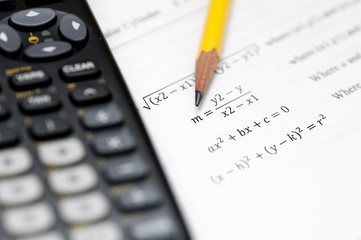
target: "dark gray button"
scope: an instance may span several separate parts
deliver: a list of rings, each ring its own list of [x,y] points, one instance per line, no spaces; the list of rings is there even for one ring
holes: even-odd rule
[[[71,129],[69,124],[66,120],[56,117],[42,117],[40,118],[32,119],[32,125],[30,129],[31,132],[34,137],[38,139],[43,139],[55,137],[62,136],[69,134]]]
[[[33,71],[28,71],[15,74],[14,75],[10,77],[10,81],[13,87],[17,90],[23,90],[31,88],[42,87],[46,86],[50,84],[50,78],[48,74],[43,70],[31,70]]]
[[[0,147],[2,147],[14,144],[18,141],[18,136],[15,132],[15,131],[8,128],[4,126],[0,126]]]
[[[31,46],[26,49],[24,53],[27,58],[31,60],[45,60],[52,59],[65,56],[69,54],[71,52],[72,48],[72,47],[69,43],[60,41],[53,41],[51,42],[43,42],[36,45]]]
[[[135,142],[134,138],[128,129],[123,127],[121,130],[118,130],[110,132],[95,134],[94,139],[94,149],[97,154],[104,155],[108,155],[126,152],[131,150],[135,148]]]
[[[141,221],[130,226],[129,232],[131,239],[136,240],[169,240],[178,239],[178,231],[175,224],[170,217],[164,216],[159,216],[157,217],[149,218]]]
[[[119,207],[125,212],[129,212],[143,210],[159,205],[161,203],[162,199],[160,192],[153,186],[147,186],[144,185],[132,187],[122,192],[117,196],[115,200]]]
[[[58,109],[60,106],[60,102],[58,98],[53,94],[40,94],[38,95],[30,96],[25,98],[21,100],[20,105],[21,107],[25,112],[30,114],[35,113],[40,113],[44,111],[50,111]]]
[[[83,105],[102,102],[109,100],[111,96],[110,93],[106,87],[98,84],[87,84],[85,85],[77,85],[77,86],[71,93],[71,97],[74,102],[75,103],[79,105]]]
[[[78,62],[69,64],[63,66],[60,70],[61,75],[67,80],[71,81],[78,80],[85,80],[90,78],[95,77],[99,74],[99,70],[95,63],[92,61],[86,61],[82,62]]]
[[[37,29],[44,28],[48,26],[55,21],[56,17],[55,11],[51,9],[47,8],[34,8],[32,9],[28,9],[16,12],[12,14],[10,18],[10,22],[13,26],[22,30],[31,30],[33,31]]]
[[[18,33],[11,27],[5,24],[0,24],[0,50],[5,53],[8,54],[12,54],[16,53],[20,50],[21,46],[21,39]]]
[[[87,37],[87,31],[85,23],[78,17],[72,14],[68,14],[64,16],[63,16],[59,24],[59,32],[62,38],[73,43],[79,44],[84,43]]]
[[[103,168],[105,178],[108,182],[115,183],[120,183],[137,180],[146,177],[149,173],[149,169],[147,165],[139,154],[133,154],[129,155],[121,156],[111,159],[107,159],[109,160]]]
[[[82,122],[86,128],[92,129],[96,129],[106,127],[113,126],[119,124],[124,120],[124,116],[123,115],[115,105],[110,105],[105,106],[101,106],[89,108],[86,109],[81,117]]]

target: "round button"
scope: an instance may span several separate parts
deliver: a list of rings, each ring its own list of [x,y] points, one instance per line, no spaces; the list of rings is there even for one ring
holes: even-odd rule
[[[61,20],[59,24],[59,32],[62,38],[73,43],[75,43],[79,44],[84,43],[87,37],[87,31],[85,23],[78,17],[72,14],[66,14]]]
[[[21,39],[18,33],[11,27],[5,24],[0,24],[0,47],[1,51],[7,54],[13,54],[19,51],[21,47]]]
[[[36,45],[31,46],[26,49],[24,53],[27,58],[31,60],[45,60],[57,58],[65,56],[71,52],[72,48],[72,47],[69,43],[60,41],[55,41],[51,42],[43,42]]]
[[[10,22],[13,26],[22,30],[35,30],[41,28],[43,28],[49,25],[56,19],[56,15],[54,10],[47,8],[34,8],[32,9],[28,9],[13,13],[10,18]]]

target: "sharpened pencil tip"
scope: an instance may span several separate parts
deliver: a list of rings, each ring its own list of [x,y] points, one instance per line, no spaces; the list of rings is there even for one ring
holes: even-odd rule
[[[195,105],[198,107],[201,101],[202,97],[202,93],[200,91],[196,91],[195,94]]]

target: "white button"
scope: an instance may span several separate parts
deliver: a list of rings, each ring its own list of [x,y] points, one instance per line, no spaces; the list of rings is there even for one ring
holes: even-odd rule
[[[84,159],[86,154],[84,146],[80,140],[76,138],[69,138],[55,141],[47,142],[42,143],[38,148],[38,152],[41,162],[47,166],[64,166],[69,165],[75,163]]]
[[[59,207],[60,214],[65,222],[69,224],[87,223],[99,220],[105,217],[109,213],[110,209],[108,202],[104,195],[98,192],[94,192],[85,195],[74,197],[69,198],[65,199],[60,202]]]
[[[52,232],[46,233],[44,234],[31,237],[21,238],[16,240],[65,240],[64,236],[63,236],[59,233],[54,231]]]
[[[23,204],[28,203],[34,201],[38,199],[43,195],[44,191],[42,184],[40,180],[37,176],[33,175],[26,175],[28,176],[23,176],[6,180],[0,181],[0,205],[6,206]]]
[[[124,239],[117,226],[112,222],[108,221],[109,222],[104,222],[80,228],[73,229],[70,233],[70,239],[73,240],[120,240]]]
[[[86,191],[94,187],[97,183],[97,175],[93,169],[93,168],[85,164],[84,164],[64,169],[62,169],[52,172],[49,176],[49,180],[50,186],[53,191],[58,194],[72,194]]]
[[[55,223],[55,217],[53,212],[51,208],[47,204],[43,203],[39,203],[37,204],[25,207],[7,210],[3,213],[2,220],[5,232],[12,236],[19,237],[27,235],[39,233],[43,231],[47,230],[52,227]]]
[[[32,159],[29,153],[25,148],[19,147],[17,148],[16,148],[0,151],[0,177],[7,177],[17,175],[29,170],[32,165]]]

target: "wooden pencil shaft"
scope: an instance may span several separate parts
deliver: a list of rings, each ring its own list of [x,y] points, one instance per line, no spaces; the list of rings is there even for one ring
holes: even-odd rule
[[[195,103],[198,107],[205,92],[217,66],[220,56],[224,33],[225,32],[226,20],[228,13],[231,0],[212,0],[209,7],[209,10],[205,26],[201,43],[196,62],[196,82],[195,80],[196,99]]]
[[[200,56],[201,51],[209,52],[215,47],[217,51],[219,57],[220,56],[226,24],[231,0],[212,0],[210,4],[207,18],[203,33],[202,39],[197,58]]]

